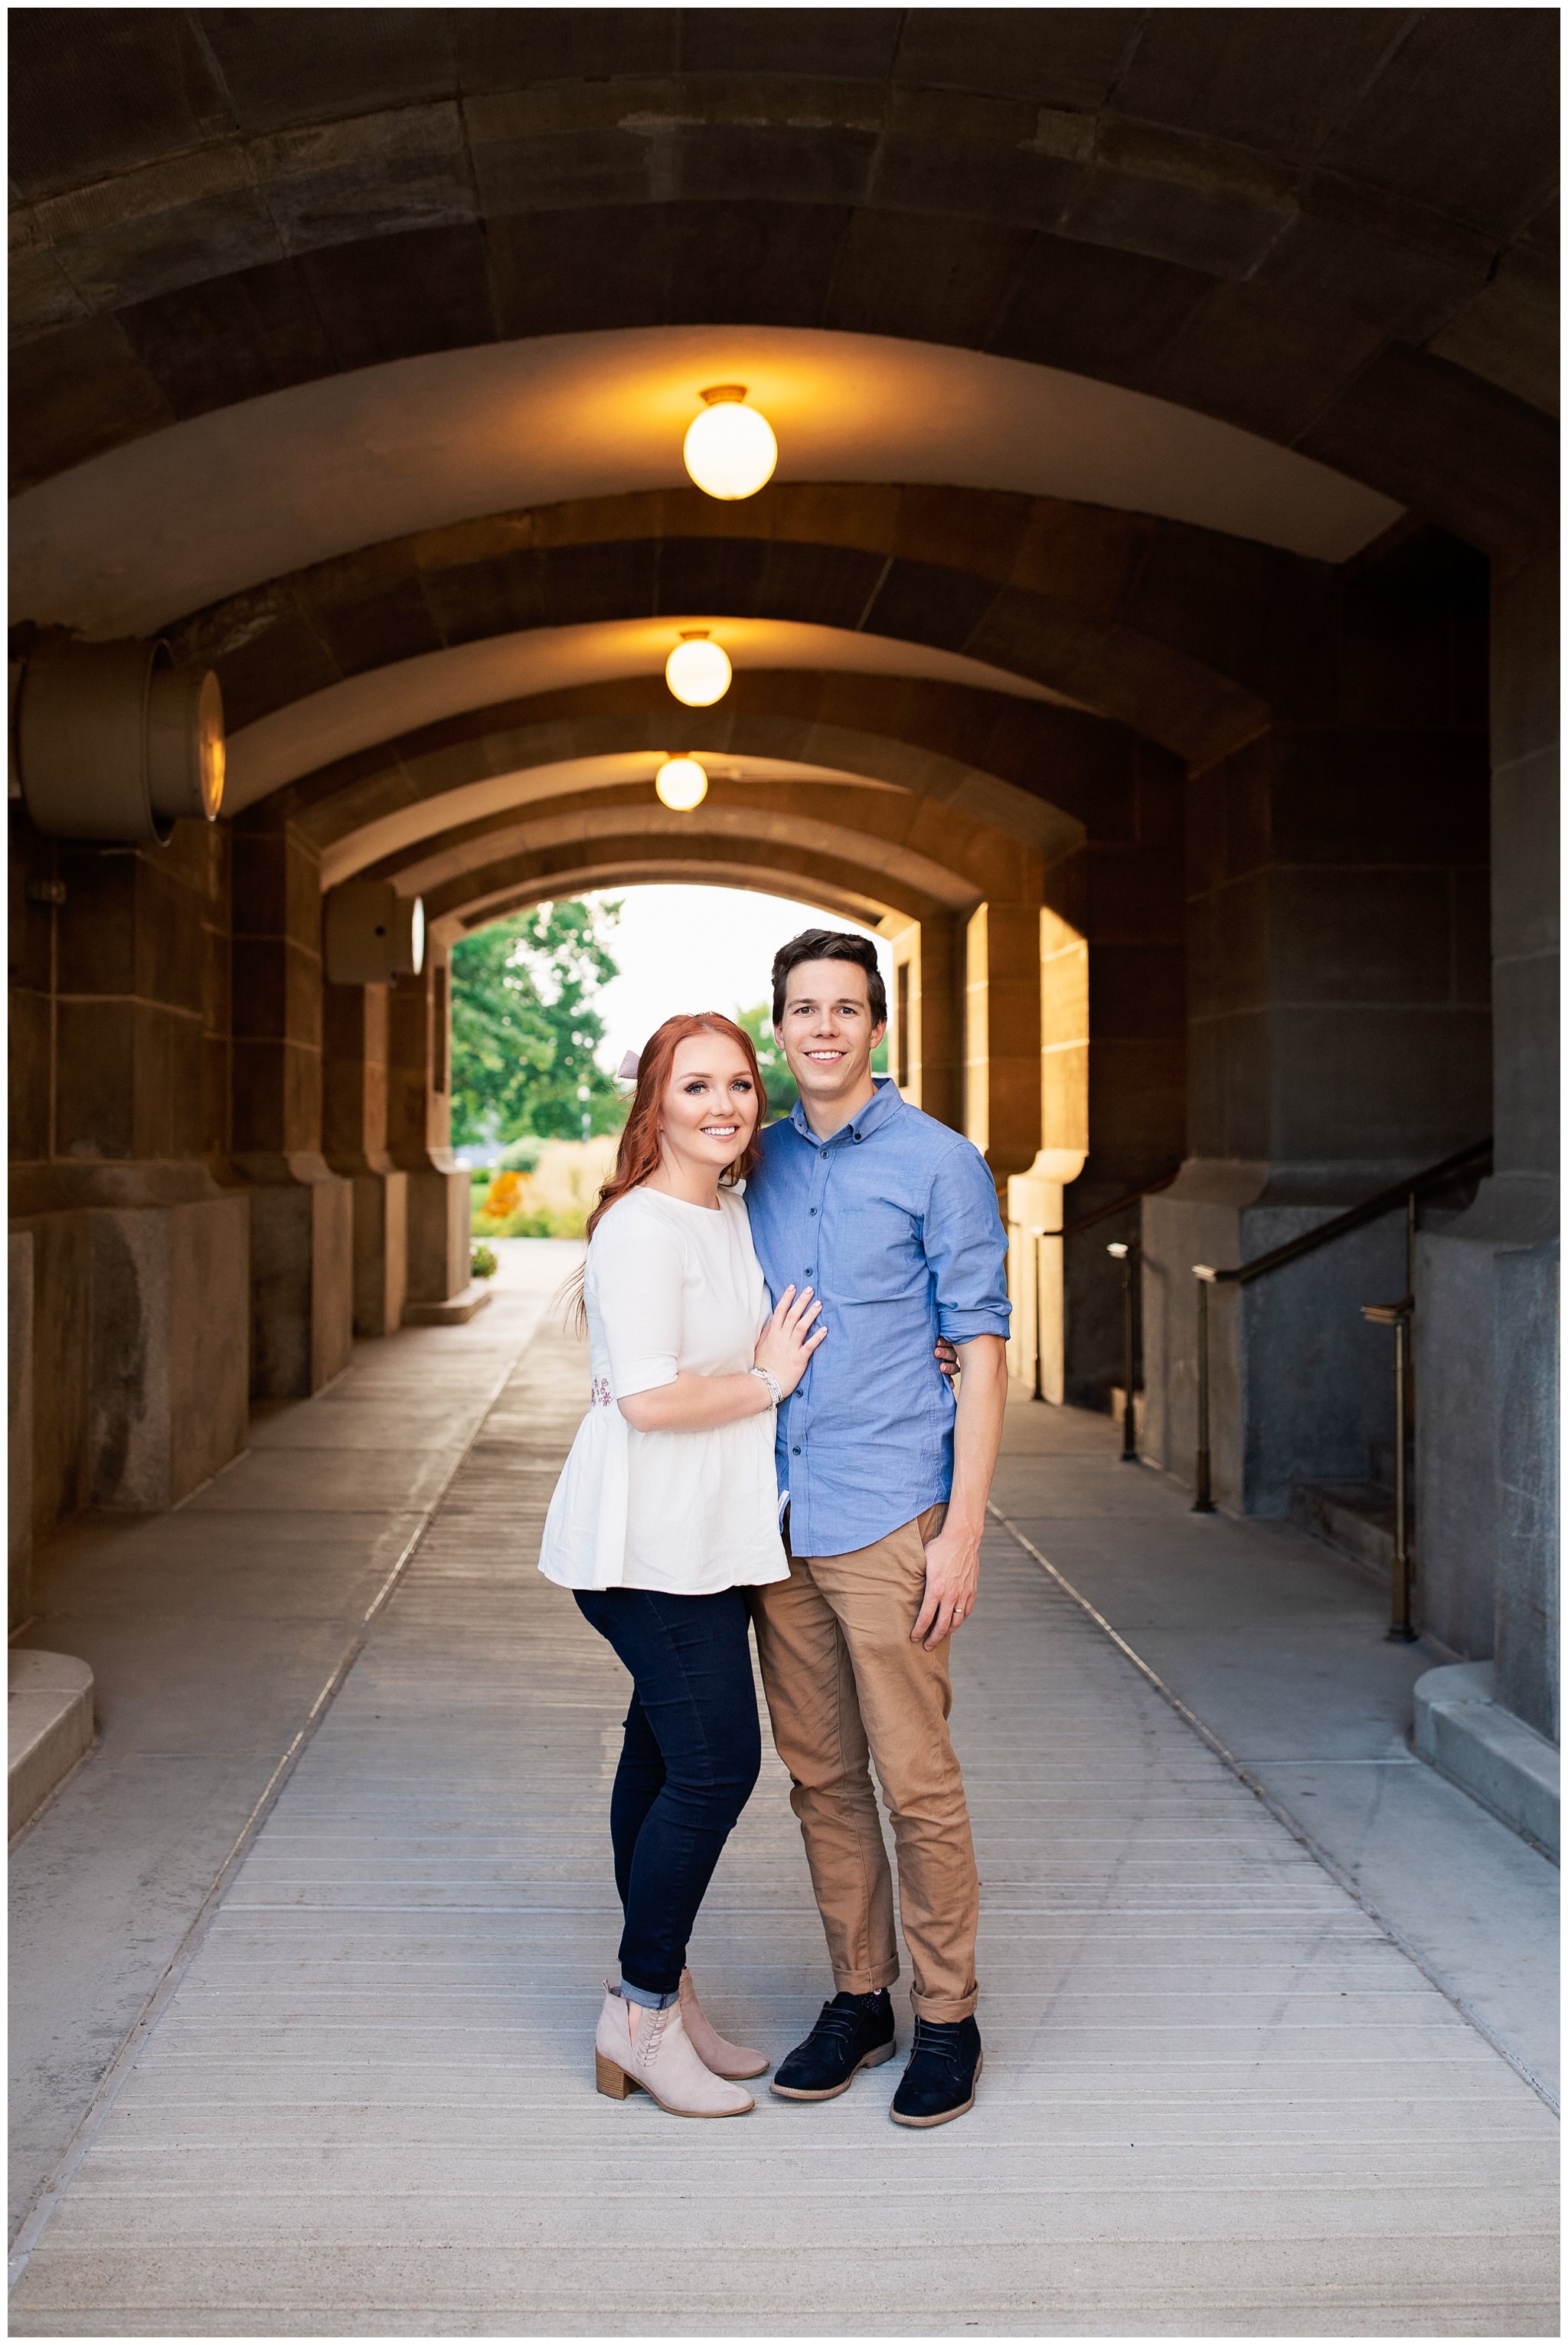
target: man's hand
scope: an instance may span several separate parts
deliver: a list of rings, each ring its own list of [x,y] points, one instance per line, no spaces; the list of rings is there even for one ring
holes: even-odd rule
[[[928,1651],[951,1634],[973,1610],[976,1598],[979,1566],[979,1532],[946,1525],[925,1548],[926,1578],[924,1599],[912,1632],[912,1641],[922,1641]]]
[[[990,1484],[1000,1443],[1007,1396],[1006,1345],[999,1335],[986,1335],[966,1340],[956,1350],[957,1365],[966,1371],[957,1391],[954,1447],[954,1480],[943,1529],[926,1548],[926,1586],[924,1599],[911,1635],[929,1650],[951,1634],[973,1612],[977,1589],[980,1545]]]

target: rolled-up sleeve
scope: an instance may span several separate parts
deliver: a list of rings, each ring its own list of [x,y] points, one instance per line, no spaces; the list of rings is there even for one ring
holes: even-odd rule
[[[684,1264],[679,1238],[644,1215],[621,1219],[611,1213],[594,1234],[590,1257],[594,1295],[609,1355],[612,1388],[616,1401],[673,1383],[677,1377],[683,1331]]]
[[[995,1335],[1006,1340],[1010,1332],[1010,1307],[1007,1282],[1007,1241],[989,1170],[977,1151],[968,1145],[952,1148],[936,1167],[926,1207],[924,1233],[925,1252],[934,1278],[939,1334],[956,1345],[981,1335]]]

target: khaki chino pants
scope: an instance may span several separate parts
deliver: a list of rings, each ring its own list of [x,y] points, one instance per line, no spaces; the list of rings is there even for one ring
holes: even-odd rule
[[[792,1805],[799,1820],[838,1992],[866,1993],[890,1985],[899,1975],[890,1873],[868,1763],[874,1762],[893,1825],[903,1924],[913,1964],[912,2002],[916,2014],[933,2021],[958,2021],[975,2010],[978,1885],[962,1777],[946,1727],[951,1703],[947,1642],[928,1652],[910,1634],[925,1594],[925,1541],[938,1532],[946,1510],[939,1505],[865,1548],[829,1558],[792,1558],[790,1578],[752,1590],[756,1641],[775,1744],[793,1779]]]

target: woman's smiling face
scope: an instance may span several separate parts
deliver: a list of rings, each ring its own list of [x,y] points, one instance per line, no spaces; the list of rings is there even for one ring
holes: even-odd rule
[[[755,1130],[761,1104],[746,1057],[739,1046],[722,1034],[705,1032],[686,1038],[677,1045],[661,1112],[662,1135],[666,1154],[678,1162],[720,1172],[743,1153]]]

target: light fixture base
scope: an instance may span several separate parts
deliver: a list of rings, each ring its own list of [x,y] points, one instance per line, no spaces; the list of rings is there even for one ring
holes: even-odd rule
[[[701,391],[699,394],[705,405],[711,406],[726,403],[741,403],[746,400],[748,386],[730,383],[713,386]]]

